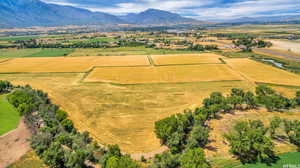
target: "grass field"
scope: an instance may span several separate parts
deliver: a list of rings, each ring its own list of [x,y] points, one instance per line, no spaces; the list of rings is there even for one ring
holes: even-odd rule
[[[38,48],[36,49],[0,49],[0,58],[13,58],[30,57],[57,57],[66,56],[72,52],[73,52],[73,49],[42,49]]]
[[[283,154],[279,156],[280,158],[276,163],[269,166],[268,166],[265,164],[260,164],[260,163],[253,165],[255,164],[252,164],[240,166],[240,168],[276,168],[293,167],[299,167],[300,165],[300,152],[293,152],[289,153]]]
[[[115,56],[120,55],[118,56],[133,55],[153,55],[170,54],[189,53],[198,53],[200,52],[186,51],[179,51],[173,50],[157,49],[141,47],[121,47],[119,48],[113,48],[93,49],[75,49],[75,51],[68,56],[75,56],[73,57],[82,56]]]
[[[168,84],[136,85],[117,86],[103,83],[92,84],[82,83],[77,83],[84,74],[56,73],[54,74],[0,74],[0,78],[4,80],[9,80],[16,84],[24,85],[29,84],[36,88],[41,89],[49,93],[50,97],[54,103],[61,105],[63,109],[67,111],[78,129],[82,131],[89,131],[93,137],[101,143],[106,144],[119,144],[124,151],[131,153],[151,152],[160,148],[160,144],[154,133],[154,122],[167,116],[181,112],[187,108],[194,108],[200,104],[203,98],[207,97],[213,91],[227,92],[233,87],[237,87],[247,89],[253,87],[248,82],[242,81],[203,82],[198,83]]]
[[[20,119],[20,115],[19,114],[14,107],[10,104],[9,103],[6,99],[6,95],[0,95],[0,136],[16,128]]]
[[[300,86],[300,76],[296,74],[286,71],[261,63],[245,58],[241,58],[239,59],[224,59],[227,64],[231,67],[233,68],[233,70],[241,73],[249,79],[254,81],[257,82],[269,83],[286,85],[299,86]]]
[[[202,65],[195,65],[173,66],[147,67],[133,67],[99,68],[95,68],[88,76],[84,81],[87,82],[107,82],[125,84],[136,84],[159,83],[175,83],[196,82],[219,81],[243,80],[243,78],[237,74],[232,71],[227,65],[219,64],[204,64]]]
[[[149,62],[147,56],[112,56],[108,57],[102,56],[104,57],[58,57],[52,58],[48,57],[42,58],[17,58],[1,63],[0,64],[0,73],[18,73],[25,72],[29,73],[38,72],[85,72],[89,70],[95,66],[142,66],[149,65]]]
[[[207,53],[203,53],[205,54],[190,54],[164,55],[157,55],[151,56],[155,65],[168,65],[193,64],[209,64],[220,63],[222,62],[218,59],[223,57],[215,54]]]
[[[30,153],[29,151],[26,155],[22,156],[20,160],[9,166],[6,168],[47,168],[47,167],[43,162],[43,161],[39,159],[39,158],[36,154],[35,152],[31,151]]]
[[[42,49],[38,52],[34,53],[33,54],[24,56],[25,57],[57,57],[66,56],[74,51],[74,49],[57,49],[53,48],[55,49]]]

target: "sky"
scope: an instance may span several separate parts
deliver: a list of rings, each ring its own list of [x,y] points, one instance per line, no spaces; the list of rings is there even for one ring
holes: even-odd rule
[[[41,0],[48,3],[53,3],[62,5],[66,5],[88,9],[92,11],[104,12],[116,15],[125,15],[129,13],[136,13],[141,12],[150,8],[164,10],[177,13],[183,16],[189,17],[201,20],[226,20],[235,19],[243,17],[256,17],[273,16],[300,15],[300,0]]]

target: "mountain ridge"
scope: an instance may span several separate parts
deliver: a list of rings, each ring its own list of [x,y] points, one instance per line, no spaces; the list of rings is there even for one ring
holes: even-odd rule
[[[150,25],[159,24],[176,24],[186,22],[196,22],[196,20],[188,18],[183,17],[177,14],[165,11],[154,9],[149,9],[143,12],[120,17],[109,14],[102,12],[93,12],[86,9],[79,8],[70,6],[66,6],[53,4],[43,2],[39,0],[1,0],[0,5],[0,27],[21,27],[44,26],[54,26],[77,25],[86,25],[109,24],[140,24],[144,25],[146,24]]]

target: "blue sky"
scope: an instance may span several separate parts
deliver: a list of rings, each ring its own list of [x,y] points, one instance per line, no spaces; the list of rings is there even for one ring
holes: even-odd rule
[[[128,13],[135,13],[143,11],[150,8],[165,10],[178,13],[184,16],[189,17],[195,18],[201,20],[213,20],[234,19],[242,17],[250,17],[271,16],[296,15],[300,15],[300,0],[41,0],[48,3],[53,3],[63,5],[67,5],[84,8],[93,11],[98,11],[105,12],[117,15],[124,15]]]

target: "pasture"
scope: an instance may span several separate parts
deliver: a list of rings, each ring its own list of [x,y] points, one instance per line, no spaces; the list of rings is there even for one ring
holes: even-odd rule
[[[0,79],[12,81],[16,85],[24,85],[28,84],[49,94],[54,103],[59,105],[68,112],[77,129],[90,132],[91,136],[102,144],[118,144],[126,153],[137,154],[156,151],[160,149],[160,144],[154,133],[154,122],[165,117],[181,112],[185,109],[189,108],[193,109],[201,104],[202,100],[212,92],[217,91],[227,94],[231,88],[240,88],[251,91],[256,86],[254,82],[260,82],[300,86],[299,76],[270,66],[247,59],[224,59],[226,64],[217,59],[223,56],[209,54],[194,55],[185,54],[181,56],[177,54],[171,55],[148,56],[144,55],[118,56],[63,57],[27,58],[15,58],[0,64]],[[227,155],[221,148],[214,152],[207,153],[209,157]],[[292,88],[288,89],[280,86],[273,86],[278,91],[289,94],[296,89]],[[221,120],[220,125],[216,125],[216,132],[226,128],[221,123],[225,124],[233,120]],[[155,64],[172,64],[169,66],[155,66],[149,63],[149,57],[153,59]],[[212,145],[223,148],[221,140]],[[244,115],[256,119],[259,115],[248,115]],[[185,65],[195,63],[199,65]],[[211,137],[219,141],[218,137]]]
[[[30,73],[53,72],[85,72],[91,70],[95,66],[141,66],[150,65],[146,56],[125,56],[127,57],[119,56],[112,56],[110,57],[57,57],[53,58],[49,57],[39,58],[17,58],[1,63],[0,64],[0,73],[23,73],[21,72]]]
[[[44,49],[36,48],[34,49],[0,49],[0,58],[13,58],[32,57],[57,57],[66,56],[72,52],[73,52],[73,49]]]
[[[20,116],[16,109],[7,101],[6,96],[7,95],[0,95],[0,136],[16,128],[19,122],[20,118]]]
[[[227,64],[235,71],[240,73],[248,79],[252,81],[257,82],[276,84],[287,85],[296,86],[300,86],[300,76],[296,74],[276,68],[269,65],[268,65],[254,61],[247,58],[239,58],[237,59],[224,59]]]
[[[109,48],[89,49],[75,49],[75,51],[68,56],[70,56],[74,57],[87,56],[117,56],[136,55],[152,55],[171,54],[198,53],[200,52],[188,51],[181,51],[173,50],[161,49],[157,49],[141,47],[119,47],[117,48]]]
[[[219,64],[205,64],[201,65],[196,65],[174,66],[146,67],[120,67],[112,68],[95,68],[88,76],[83,82],[106,82],[124,84],[136,84],[159,83],[178,83],[197,82],[220,81],[227,81],[242,80],[242,78],[225,65]]]
[[[157,55],[151,56],[152,59],[155,65],[181,65],[200,64],[216,64],[221,63],[220,58],[222,58],[223,57],[215,54],[207,53],[203,53],[201,54],[186,54],[168,55]]]

